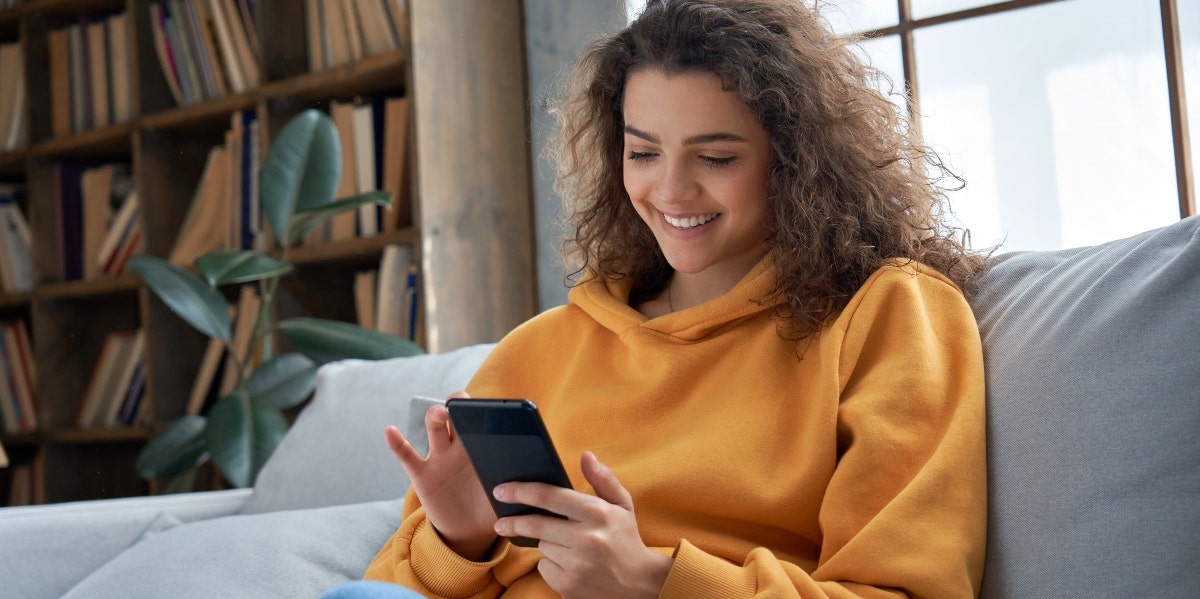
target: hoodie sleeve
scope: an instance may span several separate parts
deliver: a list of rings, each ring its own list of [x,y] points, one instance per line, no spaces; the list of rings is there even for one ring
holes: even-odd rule
[[[747,597],[977,597],[982,576],[986,529],[986,478],[982,347],[973,314],[959,290],[938,274],[916,267],[886,267],[873,276],[825,334],[840,336],[840,352],[831,352],[824,367],[837,369],[841,390],[837,419],[838,461],[818,513],[823,536],[818,563],[811,573],[777,558],[766,548],[753,549],[739,565],[711,555],[683,539],[675,549],[675,563],[660,597],[668,598]]]

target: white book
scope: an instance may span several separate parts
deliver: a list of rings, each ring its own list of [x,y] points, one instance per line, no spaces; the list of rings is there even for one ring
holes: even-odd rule
[[[353,116],[355,149],[356,189],[358,194],[376,190],[375,145],[373,121],[373,110],[370,104],[355,105]],[[359,237],[375,236],[379,231],[378,210],[374,204],[365,204],[359,207]]]

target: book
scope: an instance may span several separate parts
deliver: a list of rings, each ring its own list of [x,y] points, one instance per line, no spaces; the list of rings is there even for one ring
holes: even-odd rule
[[[195,415],[201,415],[217,387],[214,383],[218,380],[225,351],[224,343],[218,339],[210,338],[193,382],[184,414]],[[232,320],[236,313],[235,309],[230,310]]]
[[[229,226],[229,202],[226,182],[228,163],[225,147],[217,146],[210,151],[187,213],[168,259],[176,265],[189,266],[199,257],[211,250],[227,246]]]
[[[375,330],[403,338],[408,338],[408,324],[410,311],[407,305],[408,264],[413,260],[413,249],[408,245],[389,244],[384,249],[380,262],[375,307],[376,323]]]
[[[384,130],[383,140],[381,189],[391,193],[390,209],[384,213],[383,229],[389,231],[411,225],[412,214],[408,174],[408,130],[409,104],[405,96],[385,99]]]
[[[213,24],[220,51],[222,61],[226,68],[230,86],[233,92],[237,93],[247,90],[248,86],[241,65],[242,60],[239,56],[233,40],[234,33],[228,20],[227,13],[223,0],[207,0],[207,9],[213,20]]]
[[[38,427],[35,384],[32,367],[32,355],[28,355],[25,343],[22,339],[22,330],[25,326],[24,321],[12,321],[1,324],[5,359],[12,374],[15,395],[21,414],[21,430],[26,431],[35,431]]]
[[[97,424],[102,427],[113,428],[121,426],[120,415],[123,404],[133,382],[136,372],[144,360],[145,333],[139,328],[127,342],[127,346],[122,353],[122,360],[117,366],[112,385],[103,400]]]
[[[336,192],[336,198],[341,199],[353,196],[357,191],[355,128],[354,123],[354,105],[349,103],[334,101],[330,103],[331,118],[337,131],[342,151],[342,167],[341,176]],[[357,218],[355,211],[347,211],[334,216],[331,220],[330,241],[340,241],[355,238]]]
[[[231,5],[230,15],[236,14],[240,19],[241,29],[245,34],[246,45],[250,55],[249,63],[254,65],[256,71],[261,58],[262,52],[257,30],[257,22],[253,11],[252,0],[227,0]],[[252,85],[257,85],[261,80],[261,74],[255,72],[255,76],[251,79]],[[232,9],[232,3],[237,5],[237,11]]]
[[[83,278],[89,279],[99,278],[100,266],[92,257],[97,256],[107,234],[111,215],[110,202],[113,181],[115,176],[115,165],[106,164],[98,167],[87,169],[81,175],[82,227],[82,243],[80,260],[82,267]]]
[[[141,223],[136,221],[131,226],[129,231],[108,263],[106,263],[103,270],[104,274],[114,277],[122,275],[131,256],[141,252],[144,244]]]
[[[61,279],[65,281],[80,280],[83,276],[83,201],[81,181],[83,173],[86,169],[85,165],[72,162],[60,162],[55,164],[55,200],[57,211],[57,229],[60,234],[58,239]]]
[[[0,185],[0,279],[6,292],[27,292],[33,290],[32,249],[32,241],[28,223],[14,197],[5,194],[4,185]]]
[[[49,32],[47,36],[47,47],[49,60],[50,97],[52,129],[54,136],[58,137],[68,135],[72,130],[72,100],[70,62],[68,35],[67,29],[57,29]]]
[[[24,96],[23,79],[23,59],[20,43],[15,43],[0,44],[0,151],[12,149],[16,147],[14,143],[10,142],[10,132],[18,127],[18,123],[22,116],[23,106],[18,106],[18,96]]]
[[[111,112],[112,122],[119,123],[131,119],[133,115],[131,64],[129,48],[128,13],[120,12],[110,16],[107,20],[109,68],[111,79],[109,87],[111,98]]]
[[[310,72],[316,72],[325,68],[321,30],[322,19],[318,10],[319,0],[305,0],[306,29],[307,39],[307,57]]]
[[[9,372],[10,366],[5,359],[0,359],[0,422],[4,426],[0,427],[0,431],[11,434],[23,432],[23,420],[19,404],[16,397],[11,376]]]
[[[157,57],[167,85],[177,105],[182,106],[188,103],[182,91],[179,72],[173,53],[169,45],[166,27],[166,16],[160,4],[152,4],[149,6],[150,12],[150,27]]]
[[[9,459],[6,453],[2,443],[0,443],[0,468],[4,468],[9,466]],[[9,505],[12,505],[11,501]]]
[[[86,24],[87,64],[90,84],[91,128],[97,128],[106,126],[111,123],[110,106],[109,83],[110,78],[108,69],[109,65],[107,32],[105,20],[98,20]]]
[[[104,340],[85,389],[76,417],[76,425],[82,429],[93,428],[99,424],[106,399],[115,387],[119,369],[125,355],[131,348],[132,332],[124,331],[117,331],[108,333]]]
[[[324,7],[323,13],[326,33],[326,42],[329,48],[330,60],[328,66],[338,66],[350,62],[351,58],[347,28],[345,20],[345,12],[341,7],[341,3],[354,0],[322,0]]]
[[[370,103],[355,105],[353,115],[354,131],[356,192],[360,194],[378,189],[376,178],[375,143],[373,109]],[[377,207],[372,204],[365,204],[359,207],[359,237],[370,237],[379,233]]]
[[[404,9],[401,5],[404,0],[378,0],[383,4],[388,15],[388,23],[390,32],[393,36],[395,41],[395,47],[399,48],[403,47],[404,41],[407,37],[408,24],[407,23],[407,16]]]
[[[104,238],[95,255],[95,264],[104,272],[109,271],[107,266],[132,229],[135,223],[139,208],[138,194],[135,189],[127,195],[120,205],[116,213],[110,221]]]
[[[137,363],[131,382],[125,396],[122,400],[115,426],[132,426],[138,423],[138,416],[141,411],[142,401],[145,395],[146,370],[144,359]]]
[[[231,345],[233,350],[241,361],[247,375],[253,368],[256,361],[251,352],[255,325],[258,318],[261,301],[253,285],[243,285],[240,291]],[[233,391],[237,382],[238,370],[233,356],[228,356],[225,365],[225,369],[221,383],[219,395],[223,397]]]
[[[359,12],[358,0],[335,0],[340,6],[343,12],[343,17],[347,32],[347,44],[349,49],[350,61],[360,60],[363,56],[370,54],[367,42],[363,33],[363,21],[366,17]]]
[[[206,0],[185,0],[189,13],[195,24],[195,28],[201,52],[201,58],[207,66],[213,80],[215,97],[223,96],[229,93],[227,66],[220,56],[219,44],[215,34],[212,20]]]
[[[354,294],[357,322],[360,327],[371,330],[375,329],[375,311],[377,270],[356,272],[354,282]]]

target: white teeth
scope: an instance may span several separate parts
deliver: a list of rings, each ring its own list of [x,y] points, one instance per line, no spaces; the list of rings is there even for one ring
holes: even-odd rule
[[[696,227],[711,221],[717,217],[720,213],[713,213],[707,215],[695,216],[684,218],[677,218],[664,214],[663,217],[671,226],[681,229],[688,229]]]

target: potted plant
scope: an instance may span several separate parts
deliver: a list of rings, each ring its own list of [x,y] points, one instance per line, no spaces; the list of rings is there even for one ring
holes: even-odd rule
[[[262,213],[277,242],[277,257],[254,251],[213,250],[194,261],[197,274],[154,256],[135,256],[128,265],[163,303],[194,328],[225,345],[237,374],[232,392],[218,399],[205,415],[184,415],[147,443],[137,459],[137,469],[143,478],[167,480],[189,488],[196,468],[210,459],[229,483],[238,487],[252,486],[260,470],[289,428],[283,411],[304,401],[313,391],[316,368],[322,363],[346,358],[381,359],[418,354],[422,350],[410,341],[342,322],[299,317],[274,323],[273,300],[281,278],[294,268],[287,260],[289,248],[298,243],[314,226],[335,215],[368,204],[388,206],[390,193],[377,191],[338,200],[333,199],[341,174],[341,150],[335,126],[327,116],[311,108],[292,119],[274,140],[264,162],[259,183]],[[228,304],[219,287],[234,284],[256,284],[261,300],[248,349],[243,356],[233,350]],[[275,355],[272,339],[275,332],[282,333],[297,351]],[[258,356],[262,364],[251,372],[251,356]]]

